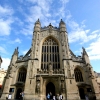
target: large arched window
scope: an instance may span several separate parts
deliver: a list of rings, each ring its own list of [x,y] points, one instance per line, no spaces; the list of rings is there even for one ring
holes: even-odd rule
[[[77,68],[74,70],[75,76],[76,83],[77,82],[83,82],[82,72]]]
[[[26,78],[26,69],[25,68],[21,68],[20,70],[19,68],[18,80],[18,82],[25,82]]]
[[[48,70],[48,66],[51,62],[53,69],[53,70],[58,69],[60,68],[60,64],[59,55],[59,48],[58,44],[52,37],[48,37],[43,43],[42,48],[42,52],[41,65],[41,69],[44,70]]]

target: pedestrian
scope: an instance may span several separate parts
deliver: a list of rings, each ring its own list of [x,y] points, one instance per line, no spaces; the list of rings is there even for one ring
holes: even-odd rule
[[[48,92],[47,96],[47,100],[50,100],[50,94]]]
[[[53,96],[51,92],[50,93],[50,100],[54,99],[53,98]]]
[[[22,93],[20,93],[19,98],[19,100],[22,100]]]
[[[63,95],[61,93],[59,97],[61,99],[59,100],[63,100]]]
[[[24,90],[21,94],[22,96],[22,100],[23,100],[24,96]]]
[[[59,100],[59,94],[56,95],[56,100]]]
[[[85,94],[85,99],[88,100],[89,100],[88,96],[86,95]]]
[[[57,97],[53,96],[53,100],[56,100],[56,98]]]

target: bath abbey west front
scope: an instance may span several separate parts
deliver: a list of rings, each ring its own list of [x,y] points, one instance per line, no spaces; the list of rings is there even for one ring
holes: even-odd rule
[[[100,91],[99,86],[96,79],[98,75],[94,72],[92,67],[90,63],[89,57],[85,49],[86,48],[82,48],[83,51],[81,56],[75,56],[73,52],[70,50],[68,40],[68,34],[67,32],[65,23],[61,20],[59,24],[59,27],[55,27],[51,25],[51,24],[46,27],[41,28],[41,24],[39,20],[38,19],[35,23],[34,28],[32,40],[32,44],[27,53],[23,56],[18,56],[18,48],[16,48],[12,56],[10,64],[8,68],[7,74],[4,81],[3,93],[2,94],[1,99],[5,99],[10,93],[12,99],[18,99],[21,92],[24,91],[24,99],[27,100],[45,100],[46,98],[47,93],[51,92],[53,95],[60,94],[60,92],[63,96],[63,100],[78,100],[85,99],[85,95],[87,95],[90,99],[91,100],[100,100]]]

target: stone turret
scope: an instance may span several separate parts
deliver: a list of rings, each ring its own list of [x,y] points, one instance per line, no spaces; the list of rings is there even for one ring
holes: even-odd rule
[[[13,62],[13,64],[17,61],[18,57],[18,52],[19,54],[18,50],[18,46],[14,51],[13,55],[12,56],[10,64],[12,64]]]
[[[60,32],[63,31],[61,32],[66,32],[66,26],[62,19],[61,20],[59,24]]]
[[[83,51],[82,57],[84,60],[86,64],[90,64],[89,56],[88,55],[84,47],[82,47]]]
[[[40,32],[41,27],[41,23],[40,23],[39,19],[35,22],[34,31],[35,32]]]

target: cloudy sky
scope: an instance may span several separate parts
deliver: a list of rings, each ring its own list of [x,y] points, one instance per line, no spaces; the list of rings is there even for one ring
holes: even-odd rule
[[[53,26],[59,26],[59,23],[62,18],[65,23],[66,23],[67,33],[68,31],[70,49],[75,53],[76,56],[81,55],[82,49],[82,47],[86,48],[86,50],[90,58],[91,64],[95,72],[100,72],[100,0],[52,0],[2,0],[2,3],[0,0],[0,54],[3,59],[3,63],[2,63],[1,67],[7,69],[8,66],[12,55],[16,47],[19,47],[19,55],[23,55],[24,54],[28,51],[31,46],[32,40],[32,36],[34,24],[37,20],[39,17],[42,26],[48,26],[50,22]]]

